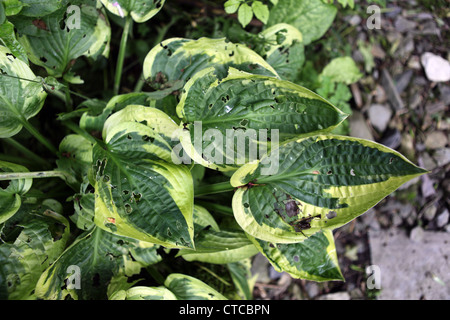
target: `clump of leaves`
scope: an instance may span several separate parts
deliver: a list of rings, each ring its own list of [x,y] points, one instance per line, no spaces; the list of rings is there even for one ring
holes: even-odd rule
[[[143,61],[142,74],[146,84],[133,92],[121,93],[121,83],[127,44],[134,23],[144,24],[162,9],[164,1],[81,1],[69,5],[62,1],[27,3],[16,1],[2,2],[0,61],[0,136],[3,150],[0,160],[0,298],[5,299],[251,299],[255,279],[250,270],[252,257],[258,253],[264,255],[277,271],[286,272],[295,278],[319,281],[344,280],[338,263],[332,231],[355,219],[407,181],[426,172],[395,151],[374,142],[335,134],[349,114],[347,85],[358,80],[361,75],[352,59],[344,57],[333,60],[319,73],[305,80],[304,47],[322,36],[334,19],[337,8],[320,0],[272,2],[272,8],[259,1],[252,1],[252,12],[267,25],[256,34],[246,33],[248,43],[234,43],[226,38],[164,38],[150,50]],[[78,61],[110,63],[112,27],[110,20],[118,21],[123,33],[119,44],[111,96],[91,99],[75,88],[85,80],[73,70]],[[230,0],[225,3],[228,12],[238,12],[238,19],[244,25],[249,22],[248,3]],[[77,28],[72,16],[64,13],[77,12],[76,5],[83,20]],[[52,112],[54,99],[64,106],[58,115]],[[58,129],[51,140],[47,136],[49,127]],[[74,97],[82,101],[73,109]],[[304,87],[309,82],[316,93]]]

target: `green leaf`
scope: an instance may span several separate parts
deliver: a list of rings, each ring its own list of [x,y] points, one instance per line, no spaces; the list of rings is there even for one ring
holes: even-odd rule
[[[275,139],[277,135],[280,142],[303,135],[310,135],[314,133],[330,131],[344,120],[346,115],[322,98],[305,88],[290,82],[271,77],[249,74],[230,67],[228,76],[222,79],[217,77],[215,68],[209,68],[201,71],[191,78],[184,88],[185,92],[181,96],[176,110],[185,130],[180,133],[180,140],[184,150],[195,162],[216,170],[225,171],[234,170],[245,162],[251,161],[256,155],[250,155],[250,150],[242,150],[241,143],[239,137],[246,137],[251,140],[253,145],[260,140],[260,157],[262,148],[267,142],[263,135],[267,135],[268,139]],[[233,153],[228,152],[232,147]]]
[[[177,166],[171,163],[171,147],[167,140],[176,126],[169,117],[159,110],[150,107],[136,106],[128,106],[110,117],[105,123],[103,134],[106,145],[95,144],[93,152],[96,197],[95,204],[95,223],[100,227],[116,234],[135,238],[144,241],[157,243],[167,247],[193,248],[193,181],[189,170],[183,166]]]
[[[332,231],[327,230],[316,233],[302,242],[286,244],[280,244],[272,243],[250,237],[249,238],[272,265],[277,272],[286,272],[294,278],[316,281],[323,281],[344,280],[339,267],[334,240]]]
[[[266,61],[274,68],[282,79],[288,80],[294,82],[296,79],[305,61],[303,38],[302,33],[294,27],[288,24],[281,23],[268,28],[259,33],[260,38],[264,39],[264,45],[258,50],[256,50],[261,56],[265,57]]]
[[[19,59],[28,64],[28,58],[24,49],[18,41],[14,29],[14,25],[8,21],[6,21],[0,25],[0,42],[8,48],[15,57]]]
[[[416,166],[399,153],[375,142],[343,136],[322,135],[288,142],[271,152],[277,152],[279,156],[278,171],[271,175],[264,174],[264,158],[260,162],[244,165],[231,178],[231,185],[238,188],[233,197],[233,210],[236,221],[249,235],[262,240],[277,243],[293,243],[301,241],[321,230],[332,230],[346,224],[366,211],[406,182],[427,172]],[[248,186],[249,181],[256,185]]]
[[[252,275],[251,268],[251,259],[245,259],[240,261],[232,263],[228,263],[227,266],[233,281],[241,298],[247,300],[253,300],[253,288],[258,276],[258,274]]]
[[[31,187],[32,183],[32,179],[19,179],[15,180],[11,180],[9,184],[6,188],[0,188],[0,224],[3,223],[13,216],[19,209],[21,207],[22,201],[21,196],[28,192]],[[0,161],[0,172],[28,172],[28,169],[20,165],[3,161]]]
[[[252,7],[251,7],[257,19],[258,19],[265,24],[267,23],[269,16],[269,11],[268,6],[264,4],[260,1],[255,1],[252,3]]]
[[[148,287],[138,286],[125,290],[117,291],[109,300],[177,300],[176,296],[169,290],[164,287]]]
[[[238,9],[242,2],[243,1],[237,0],[229,0],[224,3],[224,8],[226,13],[231,14],[235,13]]]
[[[53,1],[45,0],[21,0],[21,5],[22,3],[23,8],[19,13],[24,16],[35,17],[41,17],[49,14],[59,9],[63,6],[63,0],[51,0]]]
[[[87,180],[87,177],[92,164],[92,154],[93,144],[80,135],[70,134],[63,138],[60,144],[59,149],[61,156],[56,162],[59,169],[68,173],[66,176],[66,183],[75,190],[78,191],[82,182]]]
[[[5,12],[6,16],[16,15],[17,14],[22,10],[23,6],[23,5],[22,1],[18,0],[3,0],[2,2],[5,8]]]
[[[134,257],[133,250],[141,246],[142,242],[138,240],[112,234],[99,228],[94,228],[93,230],[78,237],[41,276],[36,286],[35,292],[37,297],[42,299],[59,300],[65,299],[68,294],[72,299],[87,300],[91,300],[106,299],[107,284],[114,278],[123,276],[130,277],[135,274],[140,272],[140,269],[148,265],[139,261],[134,261]],[[158,246],[151,244],[144,244],[146,248],[155,258],[154,263],[160,260],[156,252]],[[74,269],[80,270],[79,288],[76,287],[76,279],[70,279]],[[75,286],[71,288],[69,284]]]
[[[221,74],[225,74],[229,66],[256,74],[261,74],[271,76],[277,76],[276,71],[259,55],[244,45],[240,44],[234,44],[223,38],[217,39],[201,38],[197,40],[193,40],[178,38],[172,38],[162,42],[151,50],[147,55],[144,61],[143,72],[144,77],[150,85],[158,89],[169,87],[173,85],[176,80],[181,80],[186,81],[200,71],[211,66],[216,66]]]
[[[227,300],[224,296],[214,289],[208,285],[201,281],[193,277],[181,274],[175,273],[169,275],[166,280],[164,284],[177,298],[179,300]]]
[[[326,77],[330,78],[331,81],[336,82],[340,82],[344,83],[348,85],[357,82],[362,76],[362,74],[354,61],[351,57],[339,57],[334,59],[327,65],[325,67],[319,77],[319,79]]]
[[[66,8],[60,9],[51,14],[39,19],[19,17],[12,20],[19,33],[19,41],[25,49],[31,62],[46,69],[49,75],[56,77],[65,77],[65,79],[72,82],[79,83],[80,79],[68,72],[77,58],[83,56],[95,58],[103,54],[109,42],[111,33],[109,23],[105,20],[105,16],[94,7],[86,5],[81,7],[78,15],[74,14],[64,19]],[[79,26],[76,19],[79,19]],[[60,27],[62,23],[65,27]]]
[[[253,12],[252,7],[245,3],[242,3],[238,11],[238,20],[240,23],[244,28],[249,24],[253,17]]]
[[[0,46],[0,138],[4,138],[13,136],[19,132],[26,121],[37,114],[41,109],[47,95],[42,86],[39,78],[37,78],[27,64],[14,56],[8,48]]]
[[[13,218],[7,221],[1,230],[2,242],[0,245],[0,294],[4,285],[7,289],[7,295],[10,300],[15,300],[30,299],[34,298],[34,290],[37,282],[42,273],[48,266],[54,262],[63,251],[70,234],[69,223],[64,217],[60,215],[62,206],[54,200],[45,200],[44,202],[32,205],[28,204],[23,205]]]
[[[267,25],[269,27],[279,23],[286,23],[291,25],[300,30],[303,36],[304,46],[322,37],[331,25],[336,15],[337,11],[336,7],[331,4],[326,4],[321,0],[286,0],[280,2],[271,9],[269,19]]]
[[[144,0],[101,0],[102,3],[110,12],[123,18],[126,16],[131,15],[134,21],[138,23],[142,23],[147,21],[160,11],[164,4],[166,0],[150,0],[152,1]]]

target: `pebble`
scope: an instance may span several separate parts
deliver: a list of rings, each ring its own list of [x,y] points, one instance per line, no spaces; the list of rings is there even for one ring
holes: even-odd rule
[[[419,226],[416,227],[411,230],[410,237],[410,239],[414,242],[419,243],[423,242],[424,236],[424,230]]]
[[[425,144],[426,148],[434,150],[435,149],[439,149],[443,148],[447,145],[448,141],[448,139],[446,135],[441,131],[434,131],[426,135]]]
[[[445,226],[448,222],[449,220],[450,214],[447,208],[443,212],[438,215],[436,221],[437,227],[441,228]]]
[[[392,115],[392,111],[391,108],[385,105],[378,104],[374,104],[369,108],[368,112],[368,116],[371,123],[373,127],[374,127],[380,132],[384,132],[386,129],[390,120]]]
[[[441,167],[447,165],[449,162],[450,164],[450,148],[444,148],[436,151],[433,156],[437,163],[437,166]]]
[[[437,82],[445,82],[450,80],[450,65],[449,61],[433,53],[429,52],[425,52],[421,57],[421,62],[424,68],[427,77],[430,81]]]
[[[404,33],[405,32],[410,32],[414,30],[417,26],[417,23],[414,21],[408,20],[403,17],[400,14],[395,21],[394,26],[396,30],[396,31]]]
[[[433,220],[435,216],[437,211],[437,207],[434,205],[427,207],[424,212],[424,218],[428,220],[429,221]]]

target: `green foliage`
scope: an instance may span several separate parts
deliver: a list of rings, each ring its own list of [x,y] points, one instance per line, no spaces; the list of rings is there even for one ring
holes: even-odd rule
[[[251,258],[260,252],[278,272],[285,272],[296,278],[318,281],[344,280],[339,267],[332,231],[356,218],[407,181],[425,173],[399,153],[376,143],[346,136],[346,117],[351,113],[349,85],[364,77],[357,64],[347,55],[310,55],[311,49],[331,27],[337,10],[333,4],[319,0],[225,1],[225,16],[206,19],[211,30],[197,28],[198,37],[175,25],[191,13],[176,12],[162,1],[50,1],[6,0],[0,6],[0,146],[2,151],[0,165],[0,299],[98,299],[127,300],[252,299],[256,277],[251,271]],[[257,153],[239,151],[243,140],[245,146],[255,143]],[[337,1],[344,7],[353,7],[353,1]],[[77,7],[82,18],[77,26]],[[263,23],[251,23],[254,18]]]

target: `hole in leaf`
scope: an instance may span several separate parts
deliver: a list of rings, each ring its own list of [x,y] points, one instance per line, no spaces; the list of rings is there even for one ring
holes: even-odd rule
[[[328,219],[332,219],[336,217],[337,215],[338,214],[334,211],[330,211],[326,216]]]
[[[154,137],[150,137],[150,136],[145,135],[141,137],[143,138],[142,139],[143,141],[153,143],[154,141]]]
[[[244,119],[240,121],[240,125],[245,126],[248,124],[248,120],[246,119]]]
[[[92,279],[93,287],[99,287],[100,285],[100,277],[99,273],[96,273],[93,277]]]
[[[130,204],[126,203],[128,204],[125,204],[125,209],[126,213],[130,214],[133,210],[133,209]]]
[[[249,208],[249,204],[248,203],[244,203],[243,205],[245,208]]]
[[[299,256],[297,255],[296,254],[293,258],[293,259],[295,262],[299,262]]]

